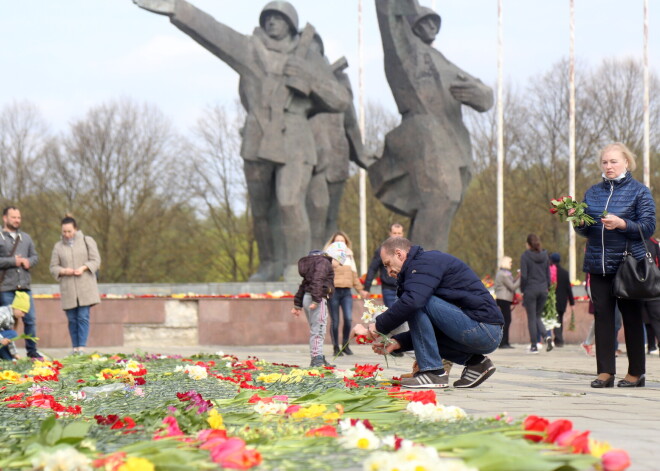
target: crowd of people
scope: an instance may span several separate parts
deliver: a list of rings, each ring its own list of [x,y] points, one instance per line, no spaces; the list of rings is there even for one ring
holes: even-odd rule
[[[454,362],[465,367],[453,386],[459,388],[477,387],[497,370],[487,355],[499,348],[514,348],[510,341],[511,308],[520,290],[527,317],[529,353],[536,354],[543,345],[547,352],[564,345],[564,318],[567,307],[576,304],[568,273],[561,265],[561,255],[545,251],[537,234],[529,234],[516,276],[512,272],[512,257],[501,258],[492,296],[475,272],[465,262],[445,252],[425,249],[405,238],[402,224],[391,225],[389,236],[375,252],[364,282],[360,282],[350,239],[345,232],[336,231],[322,249],[314,250],[298,261],[298,270],[303,279],[294,300],[293,315],[304,311],[310,326],[311,367],[330,366],[322,351],[329,317],[334,356],[352,355],[349,340],[360,336],[371,344],[375,354],[401,354],[408,351],[416,358],[414,372],[401,379],[405,388],[447,388],[449,369]],[[605,146],[598,157],[603,179],[587,190],[584,199],[592,224],[581,220],[574,224],[575,232],[587,239],[583,268],[594,326],[582,345],[587,353],[596,357],[596,378],[589,384],[594,388],[609,388],[615,385],[618,331],[623,326],[628,364],[626,375],[616,383],[618,387],[645,387],[645,354],[658,351],[656,337],[660,331],[660,300],[617,297],[612,287],[625,252],[640,260],[650,253],[657,266],[660,262],[660,247],[652,235],[655,230],[655,204],[649,189],[632,177],[636,156],[621,142]],[[32,296],[30,270],[39,260],[31,236],[21,230],[21,211],[12,205],[3,210],[3,227],[0,233],[0,359],[17,359],[19,355],[12,340],[19,337],[15,329],[22,320],[27,357],[41,358],[36,342],[36,315]],[[90,308],[100,302],[97,280],[101,259],[96,241],[79,230],[76,220],[68,215],[61,222],[61,238],[52,249],[49,272],[60,284],[62,307],[66,314],[74,354],[84,353],[89,333]],[[385,310],[367,325],[352,325],[353,291],[366,298],[376,276],[380,274]]]
[[[415,246],[403,236],[403,227],[397,224],[391,227],[390,236],[376,251],[363,286],[359,284],[354,262],[345,268],[333,253],[332,247],[340,243],[353,261],[349,237],[341,231],[335,234],[324,251],[318,251],[335,265],[334,281],[341,280],[335,301],[329,275],[327,295],[334,310],[331,329],[335,356],[341,353],[338,341],[339,306],[344,307],[344,342],[348,344],[347,333],[371,342],[373,351],[379,354],[412,351],[417,362],[414,372],[400,381],[405,388],[445,388],[449,383],[444,361],[465,365],[461,377],[452,384],[458,388],[476,387],[493,374],[496,368],[486,355],[497,349],[515,348],[510,342],[511,308],[520,290],[526,314],[529,337],[528,353],[537,354],[543,345],[547,352],[564,345],[564,319],[567,307],[576,305],[568,272],[561,266],[561,254],[544,250],[537,234],[528,234],[517,274],[512,273],[512,258],[506,255],[500,260],[493,296],[469,266],[450,254]],[[627,374],[615,384],[619,387],[645,387],[645,351],[657,353],[656,335],[660,332],[660,299],[627,299],[614,295],[613,283],[624,253],[631,253],[638,261],[646,255],[645,240],[650,241],[656,265],[660,265],[660,247],[652,235],[655,230],[655,205],[649,189],[631,176],[636,164],[634,155],[623,143],[614,143],[603,148],[597,160],[603,179],[588,189],[585,195],[586,212],[595,222],[588,225],[583,219],[574,224],[575,232],[587,239],[583,268],[591,313],[594,317],[593,327],[582,345],[587,353],[596,357],[596,378],[589,384],[594,388],[614,387],[615,381],[615,358],[620,352],[617,341],[619,328],[623,325],[628,363]],[[374,277],[379,269],[381,273],[384,305],[388,308],[367,325],[358,324],[350,330],[350,304],[344,301],[352,288],[367,297]],[[306,277],[300,289],[304,293],[308,282]],[[303,307],[297,297],[295,312]],[[312,351],[312,365],[319,363]]]

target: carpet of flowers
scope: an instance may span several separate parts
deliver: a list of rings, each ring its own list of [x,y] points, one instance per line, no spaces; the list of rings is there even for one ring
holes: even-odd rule
[[[480,470],[484,471],[507,470],[622,470],[630,465],[627,453],[591,438],[588,431],[574,430],[570,421],[564,419],[552,421],[531,415],[519,421],[502,414],[486,419],[470,418],[461,408],[439,403],[435,391],[406,391],[383,377],[379,365],[356,365],[347,371],[333,368],[312,369],[251,359],[243,360],[220,352],[186,358],[152,354],[71,356],[59,361],[36,361],[0,362],[0,470],[78,470],[133,471],[200,469],[313,470]]]

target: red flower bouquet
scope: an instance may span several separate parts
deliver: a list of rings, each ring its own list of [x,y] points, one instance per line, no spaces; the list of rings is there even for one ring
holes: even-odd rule
[[[558,214],[562,222],[565,221],[570,221],[575,226],[579,226],[584,222],[585,225],[590,225],[595,223],[595,221],[592,217],[585,213],[586,208],[588,207],[586,203],[576,201],[570,196],[565,196],[558,199],[552,199],[550,211],[553,214]]]

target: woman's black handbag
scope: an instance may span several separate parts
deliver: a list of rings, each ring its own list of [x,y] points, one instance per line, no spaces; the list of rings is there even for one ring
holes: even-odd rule
[[[640,260],[636,260],[628,250],[627,244],[623,255],[623,259],[614,278],[613,289],[614,295],[619,298],[626,299],[647,299],[660,297],[660,270],[650,252],[645,239],[640,228],[639,229],[645,249],[645,256]]]

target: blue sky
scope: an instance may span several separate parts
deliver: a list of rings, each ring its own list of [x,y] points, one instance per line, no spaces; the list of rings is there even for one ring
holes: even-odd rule
[[[172,25],[167,18],[140,9],[129,0],[0,0],[0,61],[3,65],[0,92],[0,108],[11,102],[26,100],[36,104],[55,132],[65,130],[71,121],[82,117],[90,107],[123,97],[156,104],[183,133],[196,122],[204,107],[216,102],[232,107],[237,94],[238,77],[235,72]],[[569,53],[569,0],[504,0],[505,80],[523,86]],[[435,7],[443,19],[441,31],[434,45],[460,67],[494,87],[497,75],[497,0],[422,0],[422,4]],[[576,57],[592,67],[609,57],[642,57],[643,0],[576,0]],[[330,61],[346,55],[353,84],[357,90],[357,0],[294,0],[302,24],[311,22],[323,36]],[[365,101],[379,102],[392,111],[396,109],[383,73],[381,44],[372,0],[363,0],[365,52]],[[265,0],[192,0],[194,4],[239,32],[251,34]],[[660,2],[650,0],[650,66],[656,73],[660,68]]]

